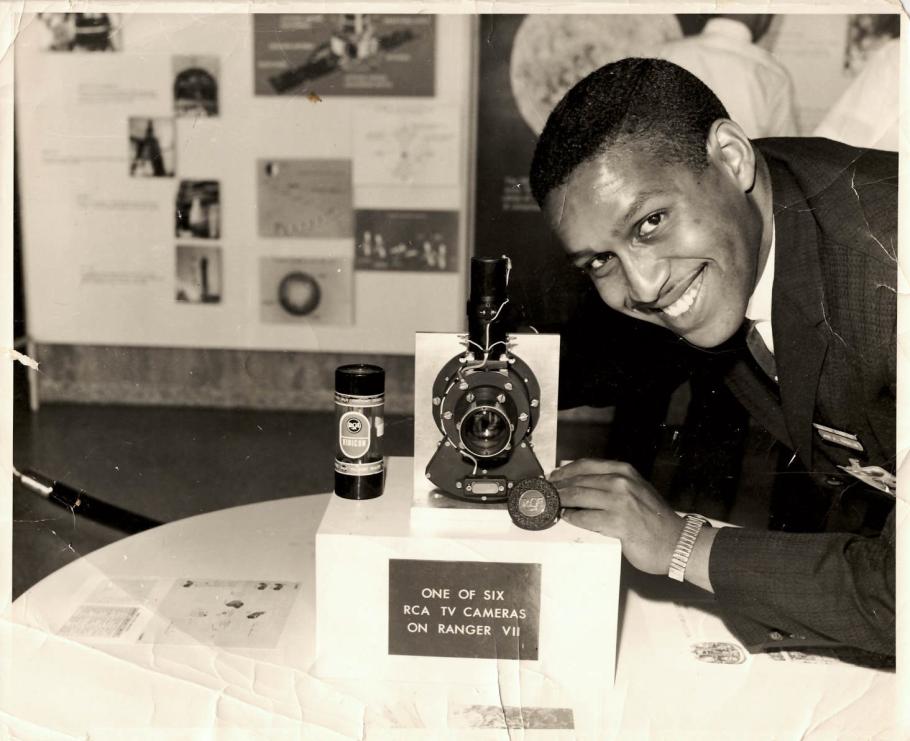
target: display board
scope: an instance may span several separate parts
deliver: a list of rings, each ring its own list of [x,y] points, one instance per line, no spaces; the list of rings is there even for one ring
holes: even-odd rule
[[[24,17],[16,46],[16,109],[25,279],[30,339],[43,343],[411,354],[415,330],[453,331],[462,327],[467,247],[468,101],[470,97],[471,17],[421,14],[168,14],[47,13]]]

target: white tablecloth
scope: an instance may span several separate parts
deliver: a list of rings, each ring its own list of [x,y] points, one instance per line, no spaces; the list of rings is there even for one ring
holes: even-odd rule
[[[314,659],[314,536],[330,495],[314,495],[231,508],[178,521],[124,539],[84,557],[44,579],[16,601],[2,622],[0,718],[15,738],[158,739],[162,738],[401,739],[462,737],[444,728],[445,707],[440,687],[410,684],[360,685],[323,681],[307,673]],[[623,587],[616,683],[605,703],[604,739],[860,739],[901,737],[894,727],[897,682],[894,672],[855,666],[828,658],[791,654],[748,656],[713,612],[713,604],[694,588],[630,574]],[[162,619],[162,595],[174,595],[182,581],[228,591],[240,584],[298,585],[273,634],[249,632],[248,642],[182,636]],[[100,600],[127,613],[130,606],[154,619],[141,629],[142,616],[118,638],[88,638],[71,633],[75,618]],[[510,739],[505,728],[461,733],[466,738]],[[575,738],[571,732],[537,731],[541,738]],[[390,467],[411,466],[411,459],[391,459]],[[117,603],[110,589],[126,594]]]

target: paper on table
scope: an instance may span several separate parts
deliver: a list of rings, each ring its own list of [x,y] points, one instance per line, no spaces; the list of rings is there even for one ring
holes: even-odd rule
[[[504,706],[496,704],[449,706],[449,728],[470,729],[478,729],[491,728],[496,729],[547,730],[561,730],[570,731],[574,729],[574,716],[571,708],[532,707]]]
[[[868,666],[859,668],[837,652],[796,651],[750,654],[727,628],[711,600],[692,601],[646,600],[631,592],[626,620],[644,621],[652,656],[632,682],[647,676],[654,693],[675,692],[685,698],[672,717],[659,718],[658,723],[710,723],[712,728],[737,727],[750,728],[749,738],[769,738],[778,735],[781,728],[805,728],[804,737],[811,736],[810,729],[826,727],[839,729],[828,738],[872,738],[886,726],[885,715],[869,711],[893,704],[892,684],[886,672],[869,672]],[[762,702],[750,701],[761,696]]]
[[[751,655],[745,648],[728,630],[715,606],[709,601],[687,603],[669,601],[650,605],[648,613],[652,641],[658,641],[662,655],[685,659],[689,664],[702,663],[732,666],[754,662],[764,667],[776,663],[795,663],[809,665],[830,666],[839,665],[845,668],[860,666],[868,668],[888,670],[895,668],[893,657],[880,656],[845,647],[805,650],[773,650]]]
[[[669,601],[650,605],[648,613],[650,634],[653,640],[659,640],[659,654],[666,659],[682,661],[693,665],[699,663],[732,667],[748,663],[751,657],[745,647],[732,635],[719,616],[711,611],[712,602],[686,603]]]
[[[121,579],[117,580],[105,580],[95,584],[85,600],[80,603],[57,632],[60,636],[90,642],[99,641],[103,642],[134,643],[154,613],[154,605],[160,598],[164,585],[161,581],[148,579]]]
[[[512,730],[518,730],[530,739],[541,733],[553,741],[578,739],[575,713],[571,707],[578,698],[569,696],[536,672],[518,672],[504,664],[498,682],[520,682],[520,689],[515,696],[522,698],[518,704],[503,703],[501,686],[497,682],[468,685],[462,684],[360,681],[336,683],[336,688],[365,703],[364,727],[370,740],[385,741],[448,738],[497,739],[510,738]]]
[[[168,579],[106,581],[98,585],[85,601],[77,607],[58,632],[59,635],[87,641],[106,641],[152,643],[159,645],[192,644],[255,648],[275,648],[300,587],[296,582],[270,582],[264,581]]]
[[[201,643],[223,646],[270,648],[277,644],[292,604],[298,593],[299,584],[284,582],[264,582],[221,580],[199,580],[177,580],[165,596],[158,609],[159,616],[168,622],[163,631],[146,631],[141,640],[158,644]]]
[[[118,639],[124,636],[134,624],[140,615],[140,607],[109,605],[80,605],[75,612],[61,629],[59,635],[69,637]]]

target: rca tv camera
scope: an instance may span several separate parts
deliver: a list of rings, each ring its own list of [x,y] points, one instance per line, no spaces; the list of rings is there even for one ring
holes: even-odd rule
[[[507,258],[472,258],[469,297],[467,304],[468,330],[464,351],[446,362],[436,376],[432,389],[432,415],[442,437],[426,469],[426,477],[447,496],[477,504],[508,503],[508,510],[516,524],[527,529],[546,528],[558,519],[559,501],[555,488],[544,479],[544,471],[535,453],[532,435],[539,421],[541,406],[540,385],[531,368],[514,353],[501,315],[508,301],[507,286],[511,264]]]

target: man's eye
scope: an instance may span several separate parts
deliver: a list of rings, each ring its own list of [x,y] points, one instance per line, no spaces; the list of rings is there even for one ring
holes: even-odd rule
[[[586,264],[585,269],[589,274],[595,277],[605,274],[612,265],[615,260],[615,255],[612,253],[604,253],[594,257]]]
[[[645,238],[651,235],[661,224],[666,219],[666,215],[663,211],[653,213],[643,220],[639,226],[638,235],[641,238]]]

